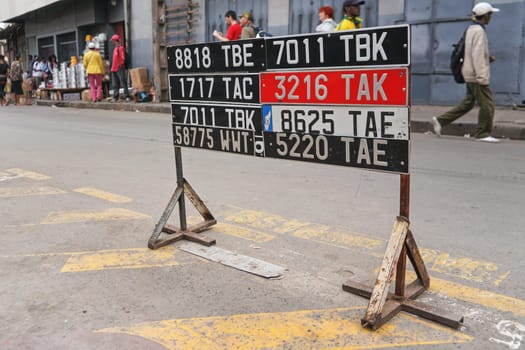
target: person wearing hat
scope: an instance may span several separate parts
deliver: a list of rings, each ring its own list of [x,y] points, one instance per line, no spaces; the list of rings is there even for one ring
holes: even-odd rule
[[[115,46],[113,52],[111,68],[111,76],[113,92],[113,101],[118,101],[119,97],[119,91],[121,85],[124,90],[126,101],[130,101],[130,97],[127,82],[125,62],[125,50],[123,46],[120,41],[120,37],[118,34],[114,34],[111,38],[111,40]]]
[[[490,80],[490,63],[495,60],[495,57],[489,55],[487,36],[485,31],[485,27],[491,20],[492,13],[499,12],[499,9],[492,7],[488,2],[480,2],[475,5],[472,10],[473,16],[473,22],[467,29],[465,35],[465,48],[464,59],[462,67],[462,74],[466,83],[466,96],[457,106],[443,114],[432,118],[433,129],[436,135],[441,135],[441,128],[451,123],[464,115],[472,109],[476,102],[479,106],[478,123],[474,136],[477,141],[496,143],[500,140],[491,136],[495,108],[491,90],[489,86]]]
[[[343,4],[343,15],[344,15],[343,19],[337,26],[335,30],[337,31],[352,30],[364,27],[363,26],[363,19],[359,17],[360,13],[360,5],[362,5],[366,2],[362,0],[345,0]]]
[[[253,17],[251,13],[247,12],[242,15],[242,16],[240,20],[240,24],[242,28],[241,35],[240,39],[246,39],[255,38],[257,34],[253,21]]]
[[[237,20],[237,16],[236,11],[230,10],[225,13],[225,23],[229,26],[227,31],[226,36],[222,33],[216,30],[214,30],[212,34],[217,40],[222,41],[227,41],[236,40],[240,39],[242,30],[241,26]]]
[[[88,42],[88,52],[84,55],[83,60],[83,66],[85,67],[90,87],[91,98],[93,102],[97,102],[101,101],[102,97],[102,79],[104,72],[104,67],[102,58],[100,54],[96,49],[96,44],[93,42]]]

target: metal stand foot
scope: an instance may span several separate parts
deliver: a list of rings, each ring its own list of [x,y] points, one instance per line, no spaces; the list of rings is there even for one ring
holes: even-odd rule
[[[175,150],[177,173],[177,186],[168,204],[156,226],[148,242],[149,249],[155,249],[183,239],[189,240],[206,246],[210,246],[216,243],[215,239],[210,238],[200,234],[199,233],[216,224],[216,220],[211,213],[202,200],[184,177],[182,173],[182,164],[180,147],[176,147]],[[184,199],[186,196],[202,216],[204,221],[191,227],[187,228],[185,202]],[[177,204],[179,205],[180,227],[177,228],[166,223],[173,212]],[[159,237],[164,233],[164,237]]]
[[[409,185],[409,175],[401,175],[401,207],[400,212],[402,216],[397,217],[374,287],[372,288],[357,282],[348,281],[342,285],[344,290],[370,299],[365,315],[360,322],[363,326],[376,330],[391,319],[401,311],[408,312],[453,328],[458,329],[463,324],[463,316],[457,320],[438,309],[413,300],[429,288],[430,279],[412,233],[409,229],[408,213]],[[417,279],[405,287],[406,258],[407,254],[416,272]],[[395,294],[388,292],[395,273],[396,280],[395,289]]]

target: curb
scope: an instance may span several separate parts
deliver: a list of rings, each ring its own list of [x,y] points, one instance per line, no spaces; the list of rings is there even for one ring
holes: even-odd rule
[[[509,122],[507,123],[499,123],[494,125],[492,136],[502,139],[525,140],[525,124],[522,124]],[[467,123],[455,122],[452,124],[448,125],[442,129],[442,135],[459,136],[463,137],[467,134],[473,135],[475,131],[477,124],[473,123]],[[410,126],[411,132],[418,133],[424,133],[429,132],[433,133],[433,124],[429,121],[425,121],[411,120]]]
[[[48,106],[76,108],[96,109],[111,110],[121,111],[159,113],[164,113],[171,114],[171,108],[169,105],[150,103],[146,104],[131,102],[105,102],[105,101],[94,103],[95,102],[77,101],[74,102],[70,101],[37,100],[34,102],[40,106]]]
[[[35,105],[46,106],[98,109],[135,112],[158,113],[171,114],[171,106],[167,103],[147,103],[125,102],[103,102],[69,101],[35,100]],[[494,125],[492,136],[504,139],[521,140],[525,140],[525,122],[499,122]],[[469,123],[455,122],[443,128],[442,135],[461,136],[468,134],[473,135],[476,128],[476,124],[471,122]],[[419,120],[412,119],[410,123],[411,132],[420,133],[433,132],[433,127],[431,121]]]

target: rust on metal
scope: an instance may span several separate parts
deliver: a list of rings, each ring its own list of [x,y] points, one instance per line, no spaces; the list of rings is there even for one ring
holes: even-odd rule
[[[453,328],[458,329],[463,323],[462,317],[458,320],[437,308],[420,303],[413,300],[429,289],[430,279],[412,232],[409,228],[409,208],[410,174],[402,174],[400,184],[400,215],[396,220],[375,284],[373,288],[354,281],[348,281],[343,284],[343,290],[370,299],[365,315],[361,321],[362,326],[375,330],[379,328],[401,311],[408,312]],[[407,255],[416,272],[417,279],[406,286],[405,280],[406,262]],[[396,272],[395,293],[389,293],[390,285],[393,279],[394,268]]]
[[[401,174],[400,177],[400,202],[399,215],[409,220],[410,202],[410,174]],[[403,248],[399,257],[396,270],[396,278],[395,293],[398,298],[402,298],[405,296],[404,291],[406,272],[406,249],[403,245]]]
[[[181,147],[175,147],[175,158],[176,166],[177,186],[167,206],[155,227],[153,232],[148,242],[149,249],[156,249],[183,239],[195,242],[206,246],[210,246],[216,243],[214,239],[198,234],[216,224],[216,220],[197,193],[183,176]],[[185,203],[185,197],[187,197],[205,221],[188,228],[187,223]],[[178,203],[179,209],[179,228],[166,224]],[[163,232],[166,236],[160,237]]]
[[[394,223],[394,228],[383,259],[375,284],[364,319],[370,323],[380,315],[387,298],[388,292],[401,251],[404,245],[405,239],[408,231],[409,223],[407,219],[399,216]]]
[[[409,229],[405,243],[406,251],[407,249],[407,254],[411,262],[415,269],[418,279],[421,280],[423,286],[428,289],[430,285],[430,278],[425,266],[424,262],[422,258],[413,235]]]

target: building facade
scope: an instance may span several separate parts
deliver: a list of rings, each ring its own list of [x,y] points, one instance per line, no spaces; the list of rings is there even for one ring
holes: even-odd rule
[[[159,98],[167,98],[167,67],[166,46],[191,42],[202,42],[213,41],[212,30],[225,31],[224,15],[227,10],[234,10],[240,15],[245,12],[252,12],[256,24],[274,35],[296,34],[313,32],[318,22],[318,10],[320,6],[331,5],[335,11],[337,21],[342,17],[342,0],[118,0],[3,0],[8,4],[0,7],[0,21],[16,23],[23,26],[9,32],[10,38],[17,34],[20,38],[17,44],[8,43],[9,50],[25,55],[30,54],[47,55],[52,52],[61,60],[69,60],[70,56],[83,54],[86,36],[104,33],[108,38],[115,32],[124,37],[134,67],[146,67],[157,91]],[[452,44],[458,40],[469,23],[471,10],[477,0],[367,0],[360,10],[366,27],[410,23],[412,30],[412,104],[452,105],[464,95],[464,85],[455,84],[448,67]],[[491,54],[495,55],[497,59],[492,66],[492,80],[491,85],[497,105],[509,105],[513,103],[525,103],[525,0],[492,0],[493,5],[502,11],[494,15],[487,29]],[[106,42],[106,57],[112,46]],[[8,39],[4,36],[0,30],[0,39]]]

